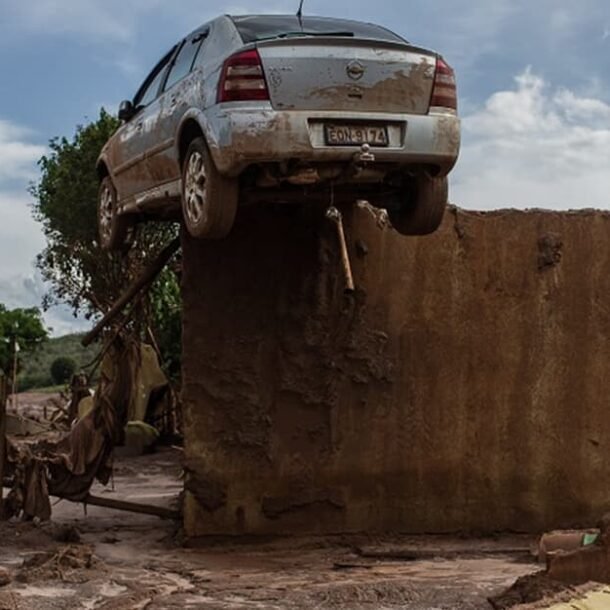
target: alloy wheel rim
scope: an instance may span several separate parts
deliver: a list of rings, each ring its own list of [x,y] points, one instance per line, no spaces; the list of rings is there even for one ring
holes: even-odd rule
[[[190,221],[195,224],[199,223],[204,216],[207,188],[207,180],[203,155],[195,150],[190,156],[188,162],[185,180],[185,201],[186,213]]]
[[[113,194],[110,187],[106,185],[101,193],[100,202],[100,218],[99,220],[101,236],[105,239],[107,239],[111,232],[114,202]]]

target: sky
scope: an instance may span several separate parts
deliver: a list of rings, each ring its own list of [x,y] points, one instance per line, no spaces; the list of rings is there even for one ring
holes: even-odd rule
[[[474,209],[542,207],[560,209],[590,207],[610,209],[610,3],[604,0],[428,0],[305,0],[304,13],[350,18],[382,24],[416,44],[440,51],[457,72],[462,124],[462,148],[459,162],[451,177],[451,202]],[[197,26],[223,13],[295,13],[298,0],[241,0],[239,4],[203,0],[0,0],[0,279],[0,302],[10,307],[38,306],[46,289],[32,263],[44,246],[44,237],[31,216],[31,200],[26,186],[37,179],[37,163],[52,136],[72,136],[76,125],[97,118],[101,105],[114,112],[122,99],[131,98],[148,71],[173,44]],[[85,322],[75,321],[67,308],[57,307],[46,313],[44,318],[56,336],[85,326]]]

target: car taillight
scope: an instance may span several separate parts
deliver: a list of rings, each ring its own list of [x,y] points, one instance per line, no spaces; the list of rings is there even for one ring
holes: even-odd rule
[[[227,59],[223,67],[218,94],[218,102],[261,100],[269,100],[269,95],[262,64],[258,50],[254,49],[241,52]]]
[[[446,110],[457,111],[457,96],[455,75],[453,69],[442,59],[438,57],[437,61],[435,77],[433,90],[430,105],[431,109],[442,109]]]

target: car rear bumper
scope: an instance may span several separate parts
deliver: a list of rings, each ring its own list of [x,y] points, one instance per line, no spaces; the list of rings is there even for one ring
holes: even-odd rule
[[[301,111],[276,111],[268,104],[235,103],[214,106],[205,112],[206,135],[216,166],[221,173],[235,177],[252,164],[276,162],[295,159],[305,162],[319,163],[330,162],[350,162],[359,151],[359,146],[327,146],[324,137],[324,122],[330,122],[387,125],[390,141],[388,147],[374,147],[375,163],[389,163],[401,165],[427,165],[436,167],[441,175],[446,175],[452,168],[457,160],[460,144],[460,119],[451,115],[408,115],[377,113],[340,113]]]

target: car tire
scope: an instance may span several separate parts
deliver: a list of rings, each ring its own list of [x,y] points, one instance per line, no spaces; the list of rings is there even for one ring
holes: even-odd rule
[[[441,224],[448,201],[448,177],[433,177],[425,173],[417,176],[410,184],[407,192],[403,194],[401,203],[395,208],[387,209],[389,219],[394,229],[401,234],[406,236],[421,235],[427,235],[436,231]]]
[[[117,204],[117,193],[111,178],[107,176],[101,180],[98,197],[98,230],[100,245],[103,250],[111,251],[124,250],[129,247],[129,238],[133,223],[129,217],[118,213]]]
[[[238,181],[224,176],[218,172],[204,139],[200,137],[193,140],[188,148],[183,165],[182,178],[182,204],[184,221],[189,234],[196,238],[219,239],[224,238],[232,229],[235,219],[238,205],[239,191]]]

